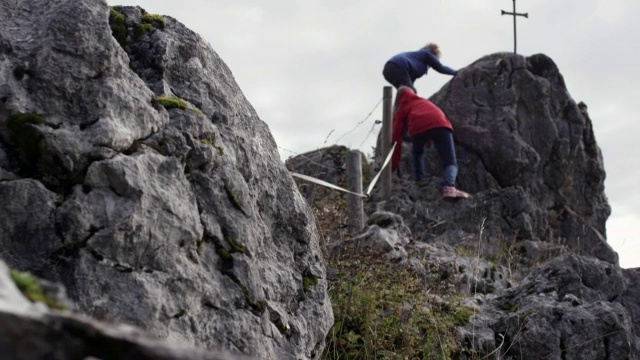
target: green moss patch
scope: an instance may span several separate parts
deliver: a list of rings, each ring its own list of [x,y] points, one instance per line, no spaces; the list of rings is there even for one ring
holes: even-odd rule
[[[462,327],[468,324],[472,315],[474,315],[474,311],[472,308],[465,306],[453,306],[449,311],[452,317],[452,319],[455,325]]]
[[[142,23],[152,25],[152,26],[157,28],[164,29],[166,26],[166,21],[164,17],[162,15],[145,13],[142,17]]]
[[[117,10],[116,8],[112,7],[110,8],[109,23],[112,31],[112,35],[122,47],[125,47],[127,38],[127,29],[125,21],[125,15]]]
[[[140,36],[146,33],[151,33],[155,31],[154,25],[143,23],[141,24],[137,24],[135,28],[136,30],[135,32],[137,36]]]
[[[12,279],[24,296],[31,301],[42,303],[52,309],[66,310],[66,307],[62,304],[61,304],[55,299],[44,294],[37,280],[31,275],[29,273],[21,272],[14,270],[10,270],[10,275]]]
[[[154,102],[155,101],[161,105],[167,110],[177,108],[184,110],[187,109],[188,105],[187,102],[177,97],[173,96],[158,96],[154,98]]]
[[[216,146],[212,139],[207,138],[203,138],[199,140],[202,142],[200,143],[210,146],[215,149],[218,155],[223,155],[223,151],[221,147]]]
[[[318,284],[318,279],[315,277],[311,275],[306,275],[304,276],[303,277],[303,290],[305,294],[307,293],[310,288]]]
[[[245,254],[246,251],[245,248],[237,243],[230,234],[225,234],[224,236],[225,240],[229,245],[231,247],[231,251],[234,252],[238,253]]]
[[[233,257],[232,256],[228,250],[222,246],[217,246],[216,248],[216,252],[220,257],[223,261],[233,261]]]
[[[237,279],[235,279],[235,281],[241,289],[244,295],[246,301],[246,305],[254,311],[259,314],[265,313],[264,312],[266,307],[266,303],[264,300],[254,301],[251,297],[246,287]]]
[[[237,197],[233,191],[227,186],[225,184],[224,189],[230,201],[234,207],[240,211],[246,216],[248,216],[247,214],[242,207]]]

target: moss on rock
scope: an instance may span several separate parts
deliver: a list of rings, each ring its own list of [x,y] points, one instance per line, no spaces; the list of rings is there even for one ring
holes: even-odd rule
[[[315,277],[311,275],[306,275],[304,276],[303,277],[303,290],[305,294],[306,294],[311,287],[317,285],[318,281],[319,280]]]
[[[246,216],[247,216],[247,214],[242,207],[237,197],[233,191],[227,186],[225,184],[224,189],[230,201],[234,207],[240,211]]]
[[[122,47],[125,47],[127,38],[127,29],[125,21],[125,15],[117,10],[116,8],[110,6],[109,24],[111,28],[113,36]]]
[[[154,98],[154,102],[155,101],[161,105],[167,110],[177,108],[184,110],[187,109],[188,105],[187,102],[177,97],[173,96],[158,96]]]
[[[235,241],[231,235],[227,234],[225,236],[225,240],[229,245],[231,247],[231,251],[236,253],[245,254],[246,251],[244,247],[240,245],[236,242]]]
[[[220,257],[223,261],[232,261],[233,259],[232,255],[230,253],[227,249],[222,246],[217,246],[216,248],[216,252]]]
[[[14,270],[10,270],[10,276],[23,295],[32,302],[37,302],[45,304],[48,307],[52,309],[65,310],[67,307],[60,303],[55,298],[46,295],[42,290],[38,282],[31,274]]]
[[[215,145],[214,141],[208,138],[203,138],[199,140],[202,142],[200,143],[210,146],[215,149],[218,155],[223,155],[224,152],[223,151],[221,147]]]
[[[137,36],[140,36],[146,33],[153,33],[151,32],[155,31],[155,27],[153,25],[145,23],[140,23],[142,24],[137,24],[135,28],[136,30],[135,32]]]
[[[157,28],[164,29],[166,26],[166,21],[162,15],[145,13],[142,17],[142,23],[152,25],[152,26]]]

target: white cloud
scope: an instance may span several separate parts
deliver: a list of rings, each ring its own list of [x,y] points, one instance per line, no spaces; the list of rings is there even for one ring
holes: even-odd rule
[[[613,216],[608,220],[607,226],[608,242],[618,253],[621,267],[625,268],[638,267],[640,263],[640,227],[637,226],[640,224],[640,217],[634,213],[629,213],[621,210],[622,215],[618,216]],[[614,215],[616,211],[614,209]]]

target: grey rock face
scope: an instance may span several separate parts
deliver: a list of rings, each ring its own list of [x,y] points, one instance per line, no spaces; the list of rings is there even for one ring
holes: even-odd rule
[[[50,311],[41,303],[32,303],[23,296],[10,277],[7,266],[0,260],[0,349],[4,357],[18,360],[47,359],[86,359],[91,358],[106,359],[193,360],[197,359],[222,360],[248,360],[245,356],[227,354],[222,352],[191,349],[183,344],[172,344],[151,339],[140,331],[129,326],[104,324],[87,318],[66,312]]]
[[[487,235],[496,236],[502,234],[518,240],[540,240],[561,243],[577,253],[589,255],[617,264],[617,254],[607,245],[605,237],[605,222],[611,211],[604,193],[604,167],[602,157],[594,137],[591,122],[583,104],[576,104],[567,91],[562,77],[553,61],[544,55],[534,55],[528,58],[511,54],[495,54],[484,57],[465,68],[430,99],[446,112],[453,125],[459,168],[458,183],[460,188],[475,194],[477,200],[453,207],[440,203],[437,199],[442,170],[436,151],[426,151],[430,156],[426,159],[427,174],[432,174],[428,190],[418,190],[408,182],[396,181],[394,185],[397,199],[385,209],[400,214],[408,224],[415,212],[410,204],[421,198],[435,205],[423,210],[416,220],[424,222],[425,218],[441,215],[442,219],[469,219],[458,223],[467,229],[472,223],[477,229],[483,220]],[[410,179],[410,151],[406,147],[403,152],[403,178]]]
[[[537,358],[594,359],[634,359],[640,356],[637,319],[637,299],[634,286],[638,280],[637,274],[629,274],[614,265],[591,258],[568,255],[559,257],[532,273],[516,287],[482,305],[483,310],[467,326],[467,341],[476,341],[476,348],[493,349],[503,344],[499,351],[500,358],[531,358],[532,354]],[[474,332],[482,334],[487,332],[495,334],[494,340],[473,336]]]
[[[404,224],[400,216],[387,212],[376,212],[370,216],[367,222],[368,227],[359,235],[354,238],[361,248],[365,248],[369,247],[377,252],[386,253],[389,258],[398,261],[407,259],[407,254],[404,246],[409,244],[411,232]]]
[[[0,99],[0,254],[9,265],[64,284],[79,310],[92,317],[136,325],[158,338],[184,341],[201,347],[245,353],[268,359],[317,359],[324,348],[324,338],[333,320],[316,228],[311,213],[279,159],[271,133],[242,94],[228,68],[206,42],[172,18],[164,17],[165,27],[156,22],[144,31],[137,30],[145,15],[140,8],[117,8],[124,15],[127,33],[123,49],[114,38],[109,23],[109,9],[104,1],[3,2],[0,7]],[[186,101],[186,108],[164,109],[155,99],[155,95],[176,96]],[[305,290],[303,280],[312,278],[315,285]]]

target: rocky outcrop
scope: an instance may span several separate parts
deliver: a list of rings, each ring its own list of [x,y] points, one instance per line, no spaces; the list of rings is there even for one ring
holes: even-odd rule
[[[638,336],[638,304],[637,283],[639,278],[636,270],[623,270],[616,266],[596,259],[572,255],[566,255],[557,258],[532,273],[514,288],[480,306],[480,311],[466,327],[468,341],[475,341],[475,348],[485,349],[484,354],[498,348],[502,358],[530,358],[531,354],[536,354],[536,358],[593,359],[637,359],[640,355],[640,340]]]
[[[137,8],[118,7],[110,10],[104,1],[37,1],[0,3],[0,256],[11,266],[63,284],[80,311],[92,317],[139,326],[158,339],[186,341],[199,347],[257,355],[265,359],[317,359],[324,347],[324,337],[333,320],[318,237],[312,214],[280,161],[272,135],[240,91],[229,69],[204,40],[170,17],[155,16]]]
[[[501,236],[517,241],[538,240],[564,245],[576,253],[588,255],[617,264],[617,255],[606,242],[605,222],[611,212],[604,191],[605,172],[600,150],[595,140],[591,123],[584,104],[577,104],[568,93],[561,74],[551,59],[541,54],[527,57],[511,54],[496,54],[484,57],[463,69],[431,99],[447,114],[453,125],[459,168],[458,183],[461,188],[475,194],[475,199],[460,205],[446,205],[437,200],[441,174],[440,162],[435,151],[428,151],[427,174],[432,174],[425,189],[417,189],[411,181],[410,144],[406,144],[401,171],[402,179],[395,182],[395,198],[384,208],[402,215],[407,223],[416,225],[413,232],[427,230],[419,224],[428,224],[446,219],[448,223],[440,226],[436,236],[461,229],[472,234],[482,225],[487,236],[487,250],[495,251],[493,240]]]

